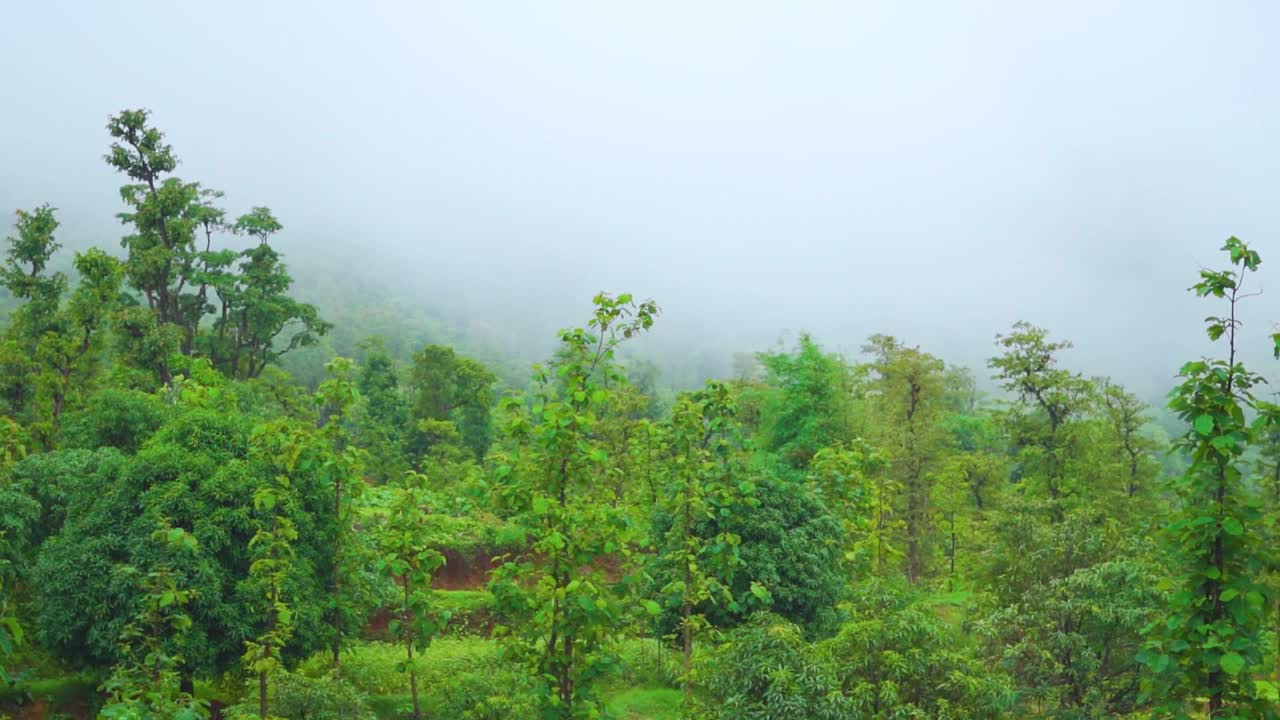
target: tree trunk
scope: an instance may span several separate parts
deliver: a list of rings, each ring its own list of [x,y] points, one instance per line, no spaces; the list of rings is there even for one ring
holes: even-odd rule
[[[1128,497],[1131,498],[1135,497],[1137,493],[1138,461],[1138,456],[1131,453],[1129,481],[1128,486]]]
[[[574,644],[573,636],[566,634],[563,639],[564,653],[564,664],[561,671],[561,685],[560,692],[566,717],[573,717],[574,691],[572,675]]]
[[[956,562],[957,540],[955,525],[955,511],[950,511],[950,536],[949,569],[951,588],[954,591],[954,579],[956,568]]]
[[[691,673],[691,667],[693,644],[692,628],[690,623],[691,611],[691,604],[686,600],[683,606],[683,687],[685,700],[690,701],[692,696]]]
[[[335,492],[334,515],[337,526],[334,551],[331,583],[333,606],[332,628],[333,632],[332,643],[332,666],[335,676],[340,675],[341,617],[341,589],[340,566],[342,558],[344,528],[341,512],[342,487],[340,474],[335,476],[334,485]]]
[[[1210,695],[1208,703],[1208,716],[1211,720],[1218,717],[1224,706],[1223,696],[1221,691],[1223,670],[1219,669],[1208,673],[1208,687],[1219,689],[1215,693]],[[1226,614],[1221,602],[1222,584],[1221,579],[1210,579],[1205,588],[1210,610],[1210,620],[1216,622]],[[1210,560],[1210,564],[1219,571],[1219,578],[1224,577],[1225,563],[1223,532],[1220,522],[1216,529]],[[1217,477],[1218,481],[1214,499],[1217,517],[1222,518],[1226,494],[1226,470],[1225,461],[1218,459],[1219,464]]]
[[[261,671],[258,678],[259,692],[259,717],[263,720],[268,719],[268,681],[266,671]]]
[[[416,720],[420,720],[421,716],[416,680],[416,670],[413,663],[413,645],[412,612],[410,608],[410,582],[407,575],[403,581],[404,597],[404,607],[402,619],[405,627],[405,640],[408,663],[412,705],[412,717]]]
[[[682,607],[684,667],[683,679],[683,688],[686,701],[690,699],[692,694],[690,679],[691,661],[693,640],[690,622],[691,612],[691,604],[689,597],[692,587],[692,567],[687,556],[684,563],[684,587]],[[692,522],[691,491],[692,477],[686,483],[684,489],[684,506],[683,510],[684,520],[684,532],[686,544],[686,553],[688,540],[693,533]]]

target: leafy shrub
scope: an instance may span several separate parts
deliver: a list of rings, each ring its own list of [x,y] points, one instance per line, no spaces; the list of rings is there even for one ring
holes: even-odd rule
[[[272,716],[292,720],[378,720],[369,706],[366,695],[356,689],[344,679],[327,675],[316,677],[278,671],[271,676],[269,688],[269,711]],[[226,709],[224,716],[231,720],[250,720],[258,717],[257,692],[257,680],[252,680],[247,684],[244,701]]]
[[[373,695],[392,695],[408,692],[408,678],[396,668],[405,658],[404,648],[390,643],[370,642],[357,645],[345,646],[341,659],[341,675],[344,680],[360,691]],[[331,655],[323,651],[310,657],[298,665],[296,673],[317,678],[326,676],[331,667]],[[432,652],[442,642],[432,644]]]
[[[434,641],[416,661],[421,705],[427,717],[445,719],[492,720],[534,716],[530,681],[518,668],[501,658],[495,643],[477,638],[442,638]],[[405,649],[392,643],[370,642],[352,646],[342,657],[342,678],[357,690],[372,696],[384,696],[376,703],[382,710],[395,713],[404,711],[410,704],[408,675],[400,671]],[[315,678],[324,678],[329,668],[329,656],[323,652],[309,658],[298,667],[298,673]]]
[[[751,618],[750,622],[730,635],[729,640],[716,651],[702,673],[709,702],[706,715],[717,720],[845,720],[849,718],[847,701],[841,694],[834,667],[807,642],[797,626],[775,615],[760,612]]]
[[[1012,681],[1000,671],[987,667],[966,637],[939,617],[932,606],[918,600],[910,588],[874,581],[857,588],[852,604],[854,619],[843,625],[837,635],[821,645],[825,655],[830,658],[854,717],[880,717],[883,707],[893,707],[893,717],[938,720],[961,720],[1005,717],[1015,698]]]
[[[507,720],[513,718],[534,718],[538,712],[531,680],[517,667],[505,665],[471,670],[440,679],[424,696],[424,707],[429,708],[427,716],[436,720]]]
[[[629,638],[622,641],[618,648],[618,658],[623,682],[630,686],[662,686],[674,688],[681,686],[682,661],[679,649],[662,644],[652,639]],[[695,644],[695,663],[699,660],[704,650],[704,644]]]
[[[163,425],[166,410],[162,401],[153,395],[134,390],[118,389],[106,389],[95,394],[88,402],[83,410],[67,415],[62,432],[63,446],[70,448],[96,449],[102,447],[114,447],[128,454],[136,453],[144,442]]]
[[[842,564],[843,528],[819,497],[802,483],[781,478],[776,468],[758,466],[751,469],[759,504],[748,511],[709,520],[698,529],[699,535],[709,539],[725,531],[738,536],[740,564],[736,567],[731,584],[735,605],[709,604],[698,609],[716,627],[734,627],[762,605],[752,588],[762,586],[771,598],[770,611],[790,621],[804,626],[809,635],[822,635],[834,630],[836,603],[843,597],[845,586]],[[670,632],[677,622],[674,610],[669,609],[662,618],[665,633]],[[654,517],[654,530],[661,534],[670,523],[670,517],[658,515]],[[673,579],[660,571],[654,573],[656,587],[662,587]]]
[[[1151,562],[1115,558],[1050,581],[1024,596],[1021,602],[994,610],[976,626],[980,635],[984,635],[999,666],[1017,674],[1023,687],[1023,701],[1034,700],[1037,706],[1052,709],[1044,714],[1047,718],[1116,717],[1140,710],[1138,669],[1133,660],[1142,648],[1142,631],[1154,618],[1162,594]]]
[[[8,480],[0,483],[0,492],[7,493],[0,501],[0,506],[13,511],[6,517],[0,517],[0,531],[5,532],[5,544],[14,550],[27,546],[37,547],[63,526],[69,501],[78,493],[90,492],[112,482],[124,464],[126,458],[115,449],[103,448],[98,450],[64,449],[29,456],[10,467]],[[25,527],[16,523],[26,519]]]
[[[249,542],[255,533],[251,516],[255,489],[272,468],[248,451],[252,420],[236,412],[193,408],[175,413],[132,457],[107,448],[94,451],[82,475],[69,453],[50,460],[49,473],[65,467],[65,521],[41,546],[29,580],[35,592],[33,636],[59,659],[74,666],[109,666],[116,660],[121,629],[135,618],[142,604],[134,582],[116,569],[123,563],[149,573],[161,559],[150,536],[164,517],[174,526],[188,528],[199,544],[194,558],[179,569],[179,583],[196,594],[187,611],[193,624],[175,646],[193,672],[212,675],[238,665],[263,595],[246,579],[250,561]],[[332,526],[316,463],[301,463],[291,479],[304,502],[288,510],[299,535],[286,593],[292,600],[294,636],[286,652],[291,658],[321,646],[328,636],[324,603]]]

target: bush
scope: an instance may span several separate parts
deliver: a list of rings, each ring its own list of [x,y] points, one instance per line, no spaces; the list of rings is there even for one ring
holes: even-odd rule
[[[343,679],[328,675],[313,677],[279,671],[271,676],[269,688],[269,711],[272,716],[292,720],[378,720],[370,708],[366,696]],[[258,717],[257,679],[247,682],[245,697],[243,701],[226,709],[224,717],[230,720],[250,720]]]
[[[992,719],[1005,717],[1016,699],[1011,678],[980,660],[972,641],[937,615],[936,610],[902,582],[886,583],[871,581],[856,588],[852,604],[854,618],[842,626],[838,634],[820,647],[831,660],[855,717],[874,717],[882,706],[892,706],[896,717],[944,720]]]
[[[435,640],[417,659],[420,704],[427,717],[441,719],[492,720],[534,716],[531,681],[518,668],[501,658],[495,643],[478,638],[443,638]],[[372,696],[381,696],[374,702],[382,712],[403,713],[410,705],[408,676],[397,668],[404,659],[403,646],[381,642],[370,642],[352,646],[342,657],[342,678],[357,690]],[[329,655],[318,652],[298,666],[298,673],[316,678],[326,677],[329,667]]]
[[[804,627],[809,637],[832,633],[836,623],[835,606],[843,596],[845,589],[841,550],[844,539],[843,527],[818,496],[802,483],[781,478],[776,468],[757,466],[751,470],[759,505],[747,511],[734,513],[723,523],[719,517],[701,524],[697,531],[701,537],[710,538],[724,532],[736,534],[740,539],[739,551],[740,563],[734,572],[730,588],[737,605],[709,604],[698,608],[714,626],[725,628],[736,626],[761,605],[751,590],[755,582],[767,589],[772,599],[769,611]],[[668,608],[661,619],[664,632],[672,632],[678,621],[674,609]],[[653,571],[656,588],[662,587],[672,580],[669,569],[658,568]],[[670,517],[654,515],[654,535],[661,535],[670,524]]]
[[[136,453],[148,438],[161,427],[165,419],[166,409],[162,401],[153,395],[134,390],[106,389],[92,396],[84,409],[67,416],[62,432],[63,447],[71,448],[96,449],[102,447],[114,447],[128,454]]]
[[[775,615],[759,612],[748,624],[731,634],[730,639],[714,653],[703,673],[709,698],[708,717],[718,720],[843,720],[849,717],[847,700],[842,696],[834,668],[805,639],[797,626]]]
[[[651,639],[636,638],[623,640],[618,649],[618,656],[622,679],[628,686],[654,686],[679,687],[681,680],[681,655],[679,650]],[[695,645],[695,650],[700,650],[702,645]]]
[[[341,676],[356,688],[371,695],[397,695],[409,692],[408,675],[398,669],[405,659],[404,646],[385,642],[369,642],[350,646],[341,657]],[[451,677],[468,672],[492,669],[501,663],[496,645],[488,641],[476,638],[441,638],[432,642],[424,652],[415,652],[418,671],[418,684],[421,691],[448,682]],[[322,677],[330,668],[331,657],[328,653],[322,652],[312,656],[298,666],[297,672],[313,677]]]
[[[518,668],[507,665],[465,671],[451,677],[439,678],[436,685],[423,696],[423,708],[431,708],[425,715],[436,720],[508,720],[512,718],[535,718],[538,710],[531,680]]]

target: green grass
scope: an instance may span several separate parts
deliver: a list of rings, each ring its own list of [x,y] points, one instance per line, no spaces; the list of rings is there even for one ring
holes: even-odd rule
[[[0,717],[8,717],[7,713],[22,717],[20,703],[24,703],[29,696],[38,706],[42,705],[45,713],[53,713],[52,717],[70,716],[81,716],[95,705],[99,679],[88,674],[72,674],[54,678],[33,679],[18,687],[0,687]]]
[[[678,690],[662,687],[638,687],[634,688],[621,688],[614,692],[606,694],[606,703],[610,713],[622,720],[676,720],[682,699],[682,693]]]
[[[947,592],[939,592],[928,596],[929,603],[936,605],[963,606],[967,604],[973,594],[970,590],[958,589]]]
[[[433,593],[435,602],[439,607],[450,611],[452,615],[446,632],[453,636],[487,636],[492,628],[495,620],[494,610],[495,602],[492,593],[481,590],[438,590]]]
[[[495,602],[492,593],[481,590],[435,590],[433,595],[440,607],[451,610],[457,613],[473,613],[479,611],[491,611]]]
[[[940,618],[951,625],[956,626],[962,621],[973,593],[964,589],[958,589],[948,592],[938,592],[927,596],[927,603],[932,606],[934,613]]]
[[[393,695],[381,695],[369,697],[368,705],[377,717],[390,719],[405,717],[412,704],[411,694],[395,694]]]
[[[92,696],[95,692],[99,681],[89,674],[75,674],[56,678],[35,679],[15,687],[0,687],[0,701],[6,700],[13,701],[19,700],[29,695],[35,698],[48,700],[54,703],[73,701]]]

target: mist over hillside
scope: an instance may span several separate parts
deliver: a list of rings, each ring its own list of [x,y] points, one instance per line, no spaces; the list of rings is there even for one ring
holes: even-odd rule
[[[1207,15],[1191,3],[991,3],[977,9],[914,4],[659,3],[638,7],[568,3],[490,8],[470,5],[252,5],[228,4],[206,14],[154,5],[128,19],[109,7],[32,4],[6,9],[1,52],[10,68],[38,56],[46,61],[9,79],[8,94],[25,102],[0,118],[0,207],[57,206],[67,247],[117,246],[118,179],[101,160],[107,114],[140,104],[151,108],[180,152],[179,174],[227,191],[230,208],[269,204],[286,226],[279,241],[307,299],[332,308],[327,290],[346,287],[340,303],[402,308],[407,322],[517,365],[546,356],[557,328],[580,322],[583,304],[601,288],[655,298],[664,321],[644,348],[681,388],[730,370],[734,353],[755,352],[807,330],[830,348],[855,356],[868,334],[886,331],[985,376],[994,335],[1021,319],[1076,342],[1067,362],[1085,374],[1113,376],[1150,400],[1162,397],[1180,363],[1207,347],[1193,339],[1200,316],[1185,280],[1226,236],[1236,234],[1266,250],[1280,229],[1273,206],[1280,154],[1267,120],[1280,104],[1271,75],[1279,58],[1269,39],[1279,11],[1268,3],[1241,3]],[[163,62],[116,62],[120,34],[154,37],[195,23],[211,41],[168,43]],[[1264,336],[1276,314],[1267,295],[1245,306],[1246,332]],[[58,23],[58,47],[84,50],[61,58],[30,28]]]

